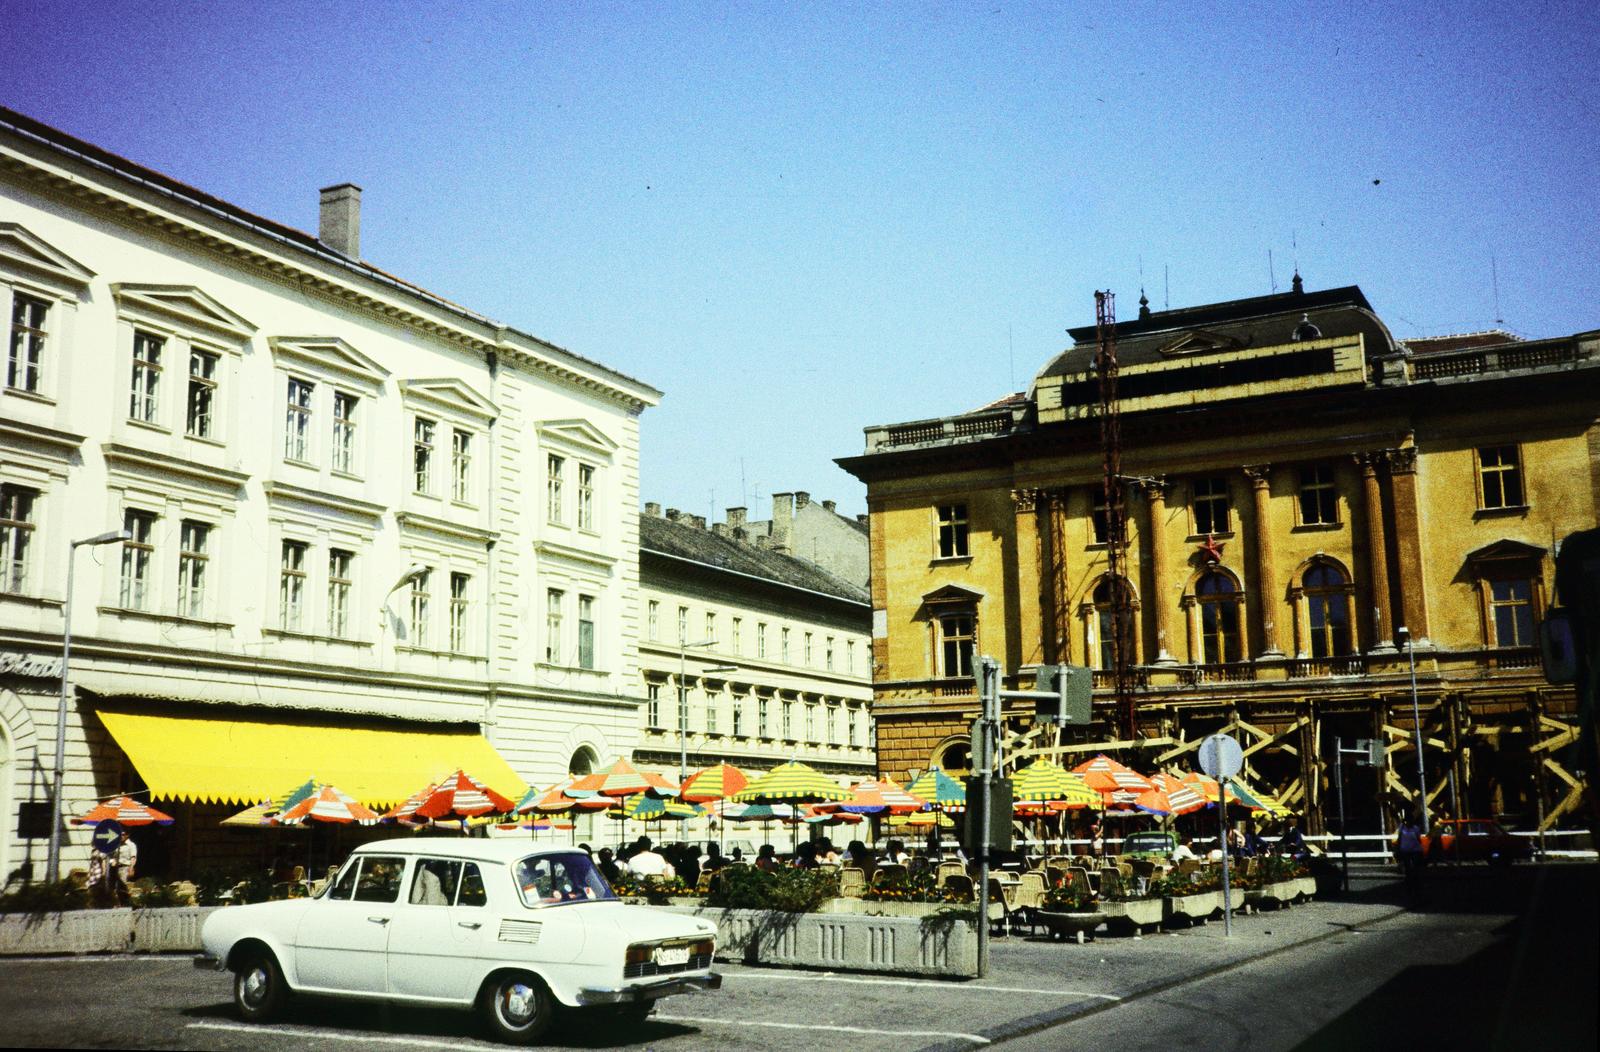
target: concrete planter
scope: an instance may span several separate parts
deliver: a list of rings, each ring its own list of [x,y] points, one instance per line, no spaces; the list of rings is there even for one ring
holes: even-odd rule
[[[1280,881],[1264,885],[1259,890],[1259,904],[1261,908],[1278,909],[1286,907],[1299,899],[1302,895],[1301,878],[1292,878],[1287,880]]]
[[[0,955],[151,952],[199,952],[200,930],[206,916],[216,907],[177,907],[173,908],[88,910],[37,914],[0,914]]]
[[[1101,911],[1076,912],[1057,912],[1040,910],[1036,915],[1039,921],[1055,940],[1072,937],[1081,945],[1103,923],[1107,921],[1107,915]]]
[[[977,969],[977,936],[975,911],[931,904],[891,904],[930,907],[938,912],[916,917],[871,916],[840,913],[791,914],[768,911],[688,907],[660,907],[706,919],[718,925],[718,958],[744,963],[939,976],[973,976]]]
[[[1179,896],[1170,896],[1162,900],[1162,922],[1169,925],[1179,923],[1189,925],[1204,923],[1215,913],[1223,908],[1223,898],[1220,890]],[[1234,905],[1239,906],[1238,892],[1234,891]]]
[[[1302,901],[1308,901],[1314,898],[1317,892],[1317,880],[1311,876],[1303,876],[1293,879],[1297,889],[1297,900]]]
[[[1125,932],[1130,930],[1141,933],[1159,926],[1164,918],[1164,899],[1102,900],[1098,908],[1105,919],[1108,930]]]

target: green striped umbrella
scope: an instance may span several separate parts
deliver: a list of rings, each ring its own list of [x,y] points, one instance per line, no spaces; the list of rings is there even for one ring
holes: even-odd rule
[[[789,760],[734,795],[733,799],[740,802],[773,803],[784,801],[818,802],[850,799],[851,793],[833,780],[801,762]]]
[[[929,804],[941,807],[964,807],[966,802],[965,787],[936,767],[929,769],[907,786],[907,792]]]
[[[1101,794],[1091,787],[1082,776],[1069,771],[1057,764],[1042,758],[1012,776],[1013,799],[1021,801],[1053,802],[1073,807],[1091,807],[1098,808],[1103,806]]]

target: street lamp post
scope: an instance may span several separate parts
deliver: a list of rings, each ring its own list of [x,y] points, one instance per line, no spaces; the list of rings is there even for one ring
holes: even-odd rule
[[[678,680],[678,714],[680,749],[680,761],[679,782],[680,786],[687,776],[687,734],[686,687],[685,683],[686,669],[685,662],[687,649],[711,647],[717,644],[714,638],[691,643],[680,642],[680,668]]]
[[[1417,759],[1419,790],[1419,805],[1422,833],[1427,836],[1430,828],[1423,748],[1424,731],[1421,722],[1417,687],[1414,642],[1406,626],[1398,626],[1395,633],[1406,645],[1409,660],[1411,701],[1413,710],[1414,736],[1414,743]]]
[[[52,787],[52,803],[50,833],[47,861],[47,872],[52,883],[59,880],[65,751],[65,740],[67,719],[75,561],[76,550],[81,546],[95,546],[126,541],[132,536],[125,529],[105,533],[91,538],[72,541],[69,547],[69,560],[63,616],[63,653],[60,677]]]

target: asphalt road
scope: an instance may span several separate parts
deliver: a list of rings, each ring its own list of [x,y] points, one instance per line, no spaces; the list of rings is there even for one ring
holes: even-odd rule
[[[901,1052],[922,1048],[1104,1048],[1112,1035],[1118,1052],[1141,1049],[1452,1048],[1595,1048],[1597,867],[1519,867],[1510,878],[1483,870],[1435,878],[1426,912],[1400,911],[1386,881],[1370,882],[1354,901],[1320,903],[1238,919],[1230,938],[1219,923],[1168,934],[1067,945],[1015,936],[995,943],[991,976],[981,981],[949,982],[725,966],[722,992],[670,999],[637,1031],[617,1033],[578,1016],[560,1023],[549,1037],[556,1048],[769,1049],[801,1045]],[[301,999],[280,1024],[244,1025],[232,1016],[227,975],[194,970],[186,958],[87,957],[0,960],[0,1030],[8,1044],[21,1046],[251,1050],[492,1048],[465,1014]]]

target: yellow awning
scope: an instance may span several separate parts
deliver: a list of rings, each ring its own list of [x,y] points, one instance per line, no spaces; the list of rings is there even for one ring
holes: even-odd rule
[[[289,720],[258,721],[219,717],[185,717],[100,711],[99,717],[145,781],[154,799],[251,804],[311,778],[330,783],[371,807],[388,807],[461,768],[511,799],[519,799],[528,788],[487,740],[474,730],[396,730],[314,724]]]

